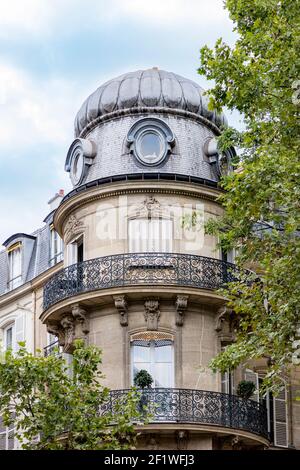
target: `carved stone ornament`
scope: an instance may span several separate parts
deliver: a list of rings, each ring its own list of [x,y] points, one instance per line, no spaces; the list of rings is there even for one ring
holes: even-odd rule
[[[188,431],[182,430],[180,430],[176,432],[177,449],[180,450],[186,450],[188,445],[189,438],[189,434]]]
[[[64,331],[65,338],[64,343],[64,352],[68,352],[72,350],[73,346],[73,342],[75,338],[75,321],[72,315],[67,314],[61,319],[60,323]]]
[[[47,332],[57,337],[59,345],[63,347],[65,343],[65,336],[64,331],[61,325],[57,322],[50,320],[49,320],[46,326],[47,328]]]
[[[114,301],[116,309],[117,309],[120,315],[120,325],[126,327],[124,326],[128,326],[128,307],[125,295],[121,295],[117,296],[113,296]]]
[[[159,445],[158,436],[159,435],[153,434],[152,433],[147,436],[147,441],[146,445],[148,449],[153,450],[157,450],[159,449]]]
[[[82,233],[85,227],[83,222],[77,219],[75,215],[71,215],[68,220],[65,227],[65,239],[67,243],[70,239],[71,239],[76,235]]]
[[[79,325],[83,336],[88,334],[90,330],[89,329],[89,320],[88,320],[86,311],[81,307],[80,308],[80,304],[74,304],[72,307],[72,314],[74,318]]]
[[[154,331],[158,329],[158,324],[160,316],[159,304],[159,300],[155,298],[150,298],[146,300],[144,305],[145,309],[144,315],[146,323],[147,323],[147,330],[154,330]]]
[[[232,310],[230,309],[225,305],[223,305],[218,311],[216,320],[215,329],[221,341],[227,342],[231,342],[234,340],[233,321],[232,314]]]
[[[176,325],[179,326],[183,326],[184,322],[184,317],[185,311],[187,307],[188,300],[188,296],[186,295],[178,295],[176,299],[175,305],[176,309]]]
[[[58,337],[59,345],[63,347],[63,352],[72,352],[73,348],[73,344],[75,339],[84,339],[89,332],[89,321],[87,312],[80,306],[81,305],[77,303],[72,305],[71,309],[71,313],[66,314],[62,317],[60,321],[49,320],[47,323],[47,331],[52,334]]]
[[[142,204],[138,207],[137,212],[137,216],[150,218],[156,216],[158,216],[160,213],[161,206],[159,201],[153,196],[151,195],[144,200]]]

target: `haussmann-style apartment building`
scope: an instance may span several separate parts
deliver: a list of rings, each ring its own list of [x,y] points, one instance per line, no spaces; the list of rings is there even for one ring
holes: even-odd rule
[[[234,150],[219,154],[215,139],[226,122],[225,116],[209,111],[204,91],[198,84],[176,74],[153,68],[125,74],[106,82],[87,98],[75,118],[75,138],[65,158],[65,170],[69,172],[74,189],[66,195],[60,190],[49,202],[49,212],[41,228],[30,234],[17,233],[2,241],[4,249],[0,253],[0,337],[2,349],[18,349],[18,341],[24,341],[31,352],[40,347],[47,356],[58,343],[63,353],[71,354],[74,338],[84,338],[87,344],[95,344],[103,350],[104,383],[111,388],[111,404],[131,387],[135,373],[143,368],[149,371],[155,381],[147,396],[156,406],[151,422],[140,429],[139,447],[146,449],[263,449],[300,448],[300,403],[295,400],[300,379],[299,367],[282,379],[282,392],[277,396],[260,397],[259,388],[267,366],[266,358],[245,365],[225,374],[213,373],[208,366],[212,358],[235,338],[231,312],[217,290],[234,276],[234,254],[221,252],[214,237],[204,233],[203,222],[223,214],[217,199],[221,191],[218,184],[222,173],[229,171]],[[255,382],[256,391],[251,400],[245,400],[236,395],[237,384],[244,379]],[[12,449],[17,447],[12,430],[0,425],[0,449]]]

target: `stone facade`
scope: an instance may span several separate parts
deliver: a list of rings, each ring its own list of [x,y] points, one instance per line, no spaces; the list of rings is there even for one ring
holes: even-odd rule
[[[274,424],[269,420],[271,439],[246,423],[233,424],[226,419],[233,399],[238,407],[243,406],[235,396],[237,383],[245,378],[258,382],[265,369],[265,360],[243,365],[231,374],[215,374],[209,367],[210,361],[220,350],[234,339],[234,326],[231,313],[226,307],[226,300],[216,292],[216,287],[227,278],[229,266],[222,258],[216,239],[204,233],[204,222],[223,213],[217,198],[221,192],[217,185],[220,174],[220,159],[226,157],[207,151],[207,142],[219,133],[220,118],[209,114],[205,106],[192,109],[185,86],[183,96],[170,110],[170,101],[166,94],[155,103],[151,100],[143,106],[126,92],[128,109],[118,102],[108,105],[101,94],[106,87],[121,86],[118,78],[88,99],[76,118],[76,137],[92,142],[90,154],[85,149],[89,147],[80,141],[72,146],[67,158],[67,170],[77,172],[81,158],[83,171],[81,182],[45,219],[45,227],[32,236],[14,237],[7,244],[29,238],[29,243],[21,243],[27,271],[20,286],[10,291],[4,287],[0,293],[0,333],[4,338],[7,325],[18,323],[18,338],[26,341],[32,351],[45,348],[49,354],[49,343],[56,339],[64,352],[71,354],[74,339],[83,338],[87,344],[95,344],[103,350],[104,383],[112,390],[123,390],[131,386],[139,358],[135,356],[135,348],[141,346],[149,348],[149,359],[142,367],[151,367],[155,376],[155,389],[166,399],[168,416],[163,420],[152,422],[141,428],[139,447],[149,449],[263,449],[271,445],[277,448],[300,447],[300,406],[295,400],[299,378],[298,369],[285,379],[285,397],[280,403],[271,397],[268,402],[270,414],[280,405],[283,418]],[[143,165],[129,150],[126,141],[131,125],[147,117],[160,119],[169,126],[175,137],[175,142],[163,162],[156,166]],[[50,265],[50,231],[54,229],[64,242],[64,261]],[[8,277],[7,266],[8,249],[0,253],[0,285],[6,286]],[[158,72],[152,69],[144,75],[154,79],[148,83],[150,97]],[[189,414],[182,418],[178,411],[183,405],[195,411],[193,418]],[[76,279],[74,294],[64,295],[62,284],[71,287]],[[117,175],[144,175],[136,179],[118,179]],[[146,178],[153,173],[165,175],[165,180]],[[166,347],[163,359],[157,360],[161,352],[156,347]],[[201,419],[202,413],[211,413],[208,420]],[[0,439],[7,435],[7,430],[0,429]],[[204,182],[187,180],[191,177],[202,178]],[[260,405],[252,402],[248,405],[256,410]],[[135,78],[140,83],[141,73],[137,71]],[[98,185],[92,182],[108,177]],[[164,371],[163,378],[159,373],[160,367]],[[161,71],[160,75],[172,79]],[[55,283],[58,275],[61,284]]]

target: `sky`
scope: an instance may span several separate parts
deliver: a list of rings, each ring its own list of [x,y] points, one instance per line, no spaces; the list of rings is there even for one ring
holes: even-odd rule
[[[0,215],[0,244],[13,234],[18,232],[31,233],[43,225],[43,220],[49,212],[48,201],[59,189],[64,189],[66,193],[72,189],[68,174],[64,172],[64,164],[67,151],[74,138],[73,124],[75,116],[85,98],[104,82],[123,73],[140,69],[155,67],[174,72],[196,81],[206,89],[211,85],[198,73],[200,48],[206,44],[212,47],[219,36],[232,46],[236,38],[228,13],[223,7],[223,0],[0,0]],[[238,117],[233,113],[231,123],[236,125]]]

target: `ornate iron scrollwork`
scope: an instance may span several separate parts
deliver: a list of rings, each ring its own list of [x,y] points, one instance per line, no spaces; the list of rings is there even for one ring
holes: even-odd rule
[[[159,253],[134,253],[132,254],[122,254],[109,256],[88,260],[68,267],[53,275],[44,287],[44,311],[56,303],[66,298],[75,296],[78,294],[113,287],[136,285],[166,285],[185,286],[206,289],[217,289],[229,282],[234,280],[237,272],[235,265],[218,259],[187,254]]]
[[[213,425],[217,426],[246,431],[263,437],[268,439],[267,420],[267,411],[264,405],[254,401],[241,398],[237,396],[211,391],[185,389],[155,388],[153,389],[144,389],[140,391],[142,404],[146,405],[151,414],[151,418],[150,422],[183,423],[189,423]],[[108,401],[101,406],[101,413],[113,413],[119,403],[126,401],[126,397],[129,390],[115,390],[110,392]]]

